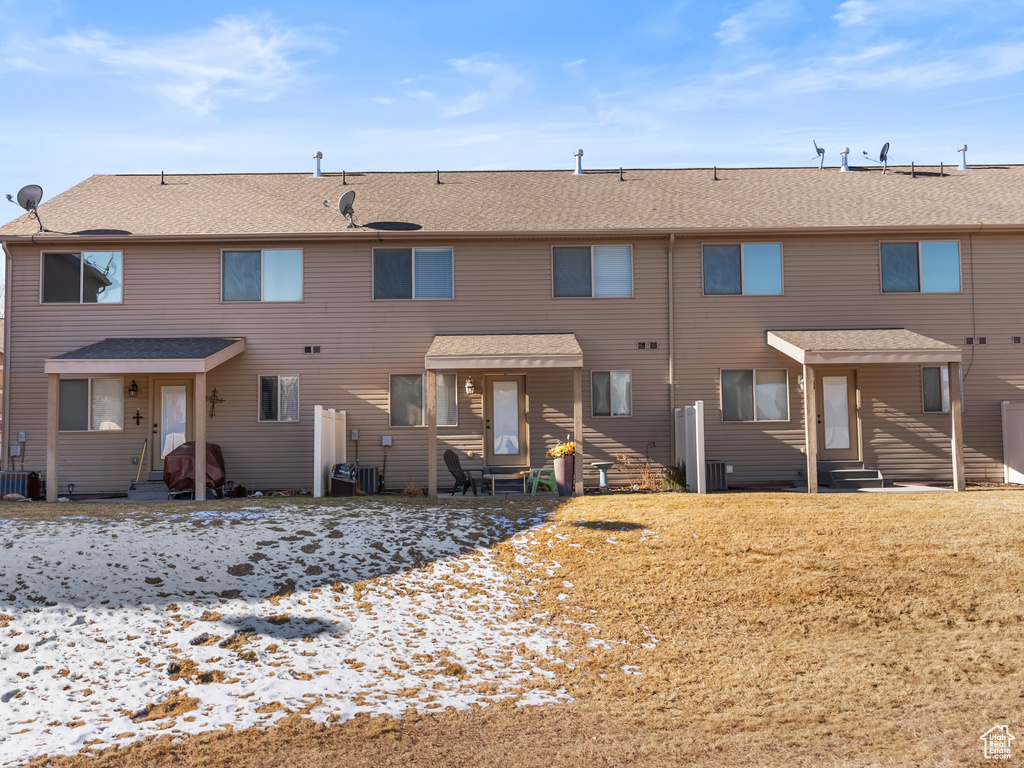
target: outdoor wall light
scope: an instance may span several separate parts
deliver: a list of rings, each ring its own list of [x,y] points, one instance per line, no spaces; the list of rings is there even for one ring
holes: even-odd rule
[[[805,385],[805,381],[804,376],[800,375],[797,380],[799,389],[800,391],[804,391]]]
[[[475,385],[471,376],[467,378],[465,384],[465,391],[467,395],[473,395],[475,392]]]
[[[136,398],[139,392],[139,388],[135,380],[133,379],[128,389],[128,394],[130,398]]]

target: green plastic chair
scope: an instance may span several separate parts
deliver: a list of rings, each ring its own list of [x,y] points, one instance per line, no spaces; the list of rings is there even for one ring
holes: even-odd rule
[[[527,479],[527,487],[531,495],[536,495],[537,485],[542,485],[552,492],[557,492],[557,487],[554,476],[554,470],[553,466],[546,466],[546,467],[535,469],[531,469]]]

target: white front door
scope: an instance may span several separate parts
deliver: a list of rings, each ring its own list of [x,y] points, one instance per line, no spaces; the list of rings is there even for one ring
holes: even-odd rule
[[[485,452],[485,464],[493,466],[529,466],[528,431],[526,420],[526,377],[521,375],[486,377]]]
[[[818,403],[818,438],[819,460],[856,460],[860,458],[859,429],[857,405],[856,371],[830,371],[819,376],[817,397]]]
[[[185,381],[155,381],[154,385],[155,397],[154,410],[155,416],[152,434],[153,445],[151,453],[154,471],[162,471],[164,457],[176,448],[191,438],[191,418],[192,414],[191,395],[192,387],[190,383]]]

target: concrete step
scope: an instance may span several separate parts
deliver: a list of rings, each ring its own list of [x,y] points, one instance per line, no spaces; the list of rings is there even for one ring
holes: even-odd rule
[[[161,500],[166,501],[168,497],[168,489],[161,479],[159,482],[155,481],[143,481],[132,483],[129,488],[128,493],[129,500],[143,501],[148,500]]]
[[[834,478],[829,485],[829,487],[838,489],[875,488],[880,488],[884,487],[884,482],[880,473],[876,473],[876,477],[848,478]]]

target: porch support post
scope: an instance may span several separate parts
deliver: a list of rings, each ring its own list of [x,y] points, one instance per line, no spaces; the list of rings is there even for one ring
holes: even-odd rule
[[[48,374],[47,432],[46,481],[46,502],[56,502],[58,498],[59,430],[59,417],[60,395],[59,385],[60,379],[60,374]]]
[[[804,392],[805,442],[807,463],[806,468],[808,493],[818,493],[817,469],[818,457],[817,432],[817,411],[815,377],[815,371],[814,366],[803,364]]]
[[[573,368],[574,419],[574,429],[573,440],[576,446],[574,465],[577,479],[574,486],[574,493],[579,496],[584,495],[583,474],[583,445],[582,441],[583,427],[582,382],[582,367]]]
[[[951,447],[953,467],[953,486],[956,491],[964,491],[966,486],[965,479],[964,450],[962,428],[962,396],[960,378],[960,363],[950,361],[948,365],[950,396],[950,404],[952,428],[951,433]]]
[[[426,375],[427,387],[427,429],[428,443],[427,447],[428,455],[428,497],[432,499],[437,498],[437,424],[436,401],[436,371],[428,370]]]
[[[194,479],[195,489],[194,500],[205,500],[206,494],[207,460],[206,412],[205,408],[206,396],[206,372],[195,374],[194,388],[195,440]]]

